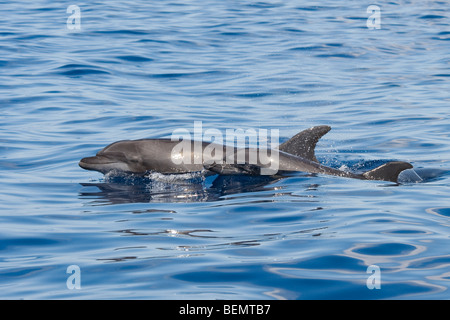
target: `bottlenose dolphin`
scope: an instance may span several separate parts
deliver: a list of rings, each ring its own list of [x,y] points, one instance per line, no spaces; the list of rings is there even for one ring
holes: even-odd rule
[[[118,141],[109,145],[98,152],[96,156],[81,159],[79,166],[85,169],[98,171],[105,174],[112,170],[140,174],[144,174],[149,171],[154,171],[167,174],[195,172],[206,170],[206,174],[216,174],[227,175],[236,174],[261,175],[266,169],[277,168],[273,175],[291,171],[297,171],[331,175],[366,180],[377,180],[397,182],[398,176],[403,170],[413,168],[410,163],[397,161],[384,164],[372,170],[360,174],[338,170],[320,164],[315,155],[315,147],[320,138],[332,129],[328,126],[316,126],[301,132],[282,144],[276,149],[266,149],[264,154],[270,154],[270,168],[268,163],[263,163],[259,160],[255,163],[247,161],[256,153],[261,153],[262,149],[250,148],[235,148],[231,153],[227,153],[226,147],[212,143],[200,142],[201,148],[194,147],[195,141],[190,141],[193,147],[187,158],[193,161],[179,162],[180,153],[174,152],[180,142],[167,139],[147,139]],[[224,161],[211,160],[197,161],[203,157],[206,148],[223,149]],[[242,163],[236,160],[238,154],[244,152],[246,160]]]

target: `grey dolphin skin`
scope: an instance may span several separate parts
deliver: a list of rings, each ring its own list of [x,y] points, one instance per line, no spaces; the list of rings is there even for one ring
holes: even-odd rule
[[[142,139],[140,140],[126,140],[113,143],[98,152],[96,156],[81,159],[79,166],[84,169],[98,171],[104,174],[114,170],[138,174],[144,174],[148,171],[154,171],[165,174],[196,172],[206,170],[208,174],[216,174],[227,175],[236,174],[259,175],[269,166],[258,161],[254,164],[248,160],[251,155],[262,151],[261,149],[249,148],[242,149],[232,148],[231,159],[236,160],[238,152],[244,152],[246,159],[242,164],[237,161],[229,161],[230,153],[225,146],[203,142],[188,141],[192,146],[189,156],[191,161],[180,162],[175,159],[179,154],[173,151],[181,142],[168,139]],[[319,163],[314,152],[318,140],[330,130],[330,126],[316,126],[301,132],[282,144],[276,149],[265,150],[266,154],[278,156],[271,158],[271,165],[278,169],[273,174],[296,171],[331,175],[366,180],[376,180],[397,182],[398,176],[403,170],[413,168],[412,164],[405,162],[389,162],[369,171],[359,174],[339,170],[325,166]],[[222,154],[227,154],[227,158],[222,161],[202,161],[205,149],[212,147],[224,150]]]

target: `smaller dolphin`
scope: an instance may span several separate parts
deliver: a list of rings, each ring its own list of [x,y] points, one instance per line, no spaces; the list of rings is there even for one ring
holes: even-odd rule
[[[254,164],[247,161],[241,164],[231,161],[229,156],[219,163],[208,161],[187,161],[187,163],[176,161],[177,154],[172,151],[181,142],[168,139],[142,139],[140,140],[126,140],[113,143],[98,152],[96,156],[81,159],[79,166],[85,169],[98,171],[105,174],[112,170],[140,174],[144,174],[148,171],[154,171],[166,174],[196,172],[206,169],[208,174],[218,174],[227,175],[236,174],[261,175],[264,169],[268,168],[267,164],[259,162]],[[339,170],[325,166],[319,163],[315,155],[315,147],[320,138],[332,129],[328,126],[316,126],[301,132],[279,146],[277,150],[265,150],[267,155],[276,153],[278,157],[273,157],[271,165],[275,163],[278,170],[272,174],[296,171],[331,175],[366,180],[376,180],[396,182],[400,173],[405,170],[413,167],[410,163],[397,161],[384,164],[372,170],[359,174]],[[201,142],[202,148],[191,148],[192,152],[188,156],[192,159],[203,159],[203,151],[208,147],[223,148],[223,154],[227,154],[225,146],[217,145],[211,143]],[[246,159],[249,159],[252,153],[258,153],[262,149],[245,148]],[[231,158],[236,160],[236,155],[243,149],[234,148]],[[190,141],[193,146],[195,141]]]

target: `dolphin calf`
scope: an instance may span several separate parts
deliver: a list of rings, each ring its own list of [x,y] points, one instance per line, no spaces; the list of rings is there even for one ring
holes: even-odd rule
[[[404,170],[414,168],[410,163],[397,161],[384,164],[372,170],[360,174],[338,170],[320,164],[315,155],[315,147],[320,138],[332,129],[328,126],[316,126],[299,133],[274,149],[240,148],[232,148],[232,153],[227,146],[204,142],[188,141],[191,146],[189,154],[181,155],[178,151],[174,152],[179,146],[180,142],[167,139],[147,139],[118,141],[109,145],[100,151],[93,157],[82,158],[78,165],[84,169],[98,171],[105,174],[111,171],[119,171],[137,174],[144,174],[149,171],[154,171],[167,174],[196,172],[206,170],[206,174],[219,174],[223,175],[242,174],[250,175],[275,174],[296,171],[331,175],[366,180],[376,180],[396,182],[400,173]],[[206,148],[224,151],[220,154],[227,155],[222,159],[203,159]],[[251,157],[257,154],[261,154],[262,150],[268,157],[270,162],[263,162],[257,157]],[[241,164],[237,159],[239,154],[245,154],[245,160]],[[182,156],[190,161],[179,161]],[[259,160],[255,162],[247,161],[251,158]],[[277,169],[270,172],[271,167]]]

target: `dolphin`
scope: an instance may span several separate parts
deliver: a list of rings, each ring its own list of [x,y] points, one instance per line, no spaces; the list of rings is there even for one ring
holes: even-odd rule
[[[93,157],[82,158],[78,165],[84,169],[97,171],[105,174],[111,171],[125,172],[142,175],[149,171],[154,171],[165,174],[173,174],[195,172],[206,170],[206,174],[231,175],[235,174],[258,175],[270,174],[275,175],[286,172],[302,172],[322,174],[365,180],[376,180],[397,182],[399,174],[404,170],[414,168],[409,162],[396,161],[386,163],[372,170],[360,174],[339,170],[320,164],[315,155],[315,147],[320,138],[330,131],[331,127],[324,125],[312,127],[297,134],[274,149],[263,150],[255,148],[233,148],[231,153],[227,146],[204,142],[188,141],[192,147],[189,154],[182,155],[191,161],[179,161],[181,156],[179,152],[174,152],[181,142],[168,139],[147,139],[118,141],[107,146],[101,150]],[[226,156],[222,159],[203,159],[206,148],[214,148],[221,149]],[[259,158],[256,163],[248,161],[252,155],[261,153],[270,154],[270,168],[268,163],[262,163]],[[236,159],[243,152],[246,160],[240,163]],[[272,171],[266,170],[274,167],[278,170]]]

